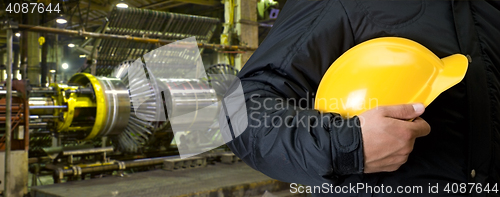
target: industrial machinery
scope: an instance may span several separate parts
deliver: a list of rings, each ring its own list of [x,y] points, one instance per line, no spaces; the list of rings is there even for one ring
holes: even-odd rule
[[[101,33],[111,35],[121,35],[141,37],[151,40],[159,39],[172,41],[195,37],[199,44],[207,44],[212,37],[220,21],[216,18],[183,14],[151,10],[131,7],[127,9],[114,8],[108,16],[109,20],[100,30]],[[138,42],[134,40],[90,39],[78,48],[83,48],[88,45],[93,45],[92,50],[81,50],[90,56],[88,66],[81,70],[91,71],[90,65],[96,65],[95,74],[98,76],[109,76],[115,69],[119,65],[125,60],[135,60],[142,57],[147,53],[161,46],[161,45],[145,42]]]
[[[102,39],[92,38],[76,48],[89,56],[87,64],[80,69],[81,73],[74,76],[65,84],[51,84],[49,88],[31,91],[39,98],[33,99],[33,109],[32,114],[39,113],[39,118],[32,120],[32,126],[36,123],[40,131],[46,129],[52,131],[58,131],[53,135],[62,143],[51,142],[49,137],[42,137],[33,140],[37,143],[30,143],[31,149],[36,150],[29,155],[42,155],[46,154],[40,146],[45,146],[52,144],[64,145],[65,139],[92,141],[93,145],[103,147],[112,146],[122,153],[133,154],[171,150],[170,143],[174,137],[170,123],[166,118],[156,120],[155,115],[164,114],[166,105],[172,106],[173,102],[164,97],[174,97],[180,93],[184,95],[188,92],[196,92],[196,100],[185,103],[174,109],[193,111],[193,107],[203,102],[199,95],[210,95],[210,101],[217,98],[215,91],[209,84],[208,80],[200,81],[182,74],[188,72],[179,62],[179,53],[157,53],[161,57],[159,63],[149,60],[145,62],[137,61],[162,45],[145,42],[138,42],[134,39],[128,40]],[[109,19],[98,32],[112,37],[121,35],[143,37],[146,41],[163,40],[179,40],[187,38],[196,38],[196,43],[204,45],[209,42],[219,22],[217,18],[205,17],[136,8],[125,9],[114,8],[109,15]],[[168,64],[176,68],[169,77],[155,79],[155,83],[145,83],[146,87],[140,87],[144,84],[137,81],[129,81],[129,74],[128,69],[135,63],[142,62],[136,66],[146,68],[145,64],[163,65]],[[142,107],[133,106],[133,100],[140,97],[151,99],[144,102]],[[144,71],[149,78],[148,72],[156,74],[156,70]],[[160,95],[159,88],[165,91],[166,95]],[[94,76],[82,72],[95,72]],[[226,70],[233,67],[225,64]],[[226,74],[235,74],[234,69]],[[218,65],[214,65],[208,72]],[[87,46],[93,46],[90,50]]]
[[[168,116],[174,112],[167,112],[164,120],[155,119],[153,114],[158,113],[157,107],[166,107],[182,113],[194,111],[222,98],[222,91],[227,90],[228,83],[223,74],[234,75],[238,73],[231,65],[219,64],[208,68],[206,72],[219,78],[193,79],[171,79],[157,78],[155,83],[147,83],[147,87],[139,91],[130,90],[137,89],[137,81],[129,82],[129,77],[138,73],[122,72],[113,72],[114,77],[100,77],[85,73],[78,73],[71,77],[67,84],[51,84],[46,88],[31,88],[23,81],[15,81],[14,95],[25,95],[19,99],[14,99],[13,107],[14,121],[25,118],[29,121],[22,121],[14,122],[15,126],[24,125],[13,129],[29,129],[29,134],[22,130],[23,136],[30,136],[30,146],[24,146],[23,141],[19,142],[21,148],[30,149],[30,162],[36,164],[30,168],[35,175],[39,175],[48,170],[53,174],[55,182],[61,182],[65,176],[70,175],[70,180],[89,174],[98,174],[115,170],[124,170],[128,167],[127,160],[151,157],[150,152],[155,156],[177,155],[175,146],[171,146],[171,142],[174,137]],[[216,116],[203,114],[199,114],[182,120],[182,124],[187,132],[180,140],[189,139],[190,134],[200,135],[195,131],[210,132],[194,123],[214,123]],[[163,163],[164,158],[154,160],[132,161],[131,167],[139,167]],[[124,61],[117,70],[125,70],[132,65],[132,61]],[[138,107],[134,107],[133,99],[138,97],[147,99]],[[160,97],[155,96],[159,93],[156,86],[161,86],[165,90]],[[5,114],[5,108],[0,108],[0,112]],[[215,126],[207,130],[218,130]],[[202,160],[191,162],[202,164]],[[203,141],[196,144],[202,145]],[[147,119],[141,117],[152,117]]]
[[[80,73],[75,75],[69,80],[68,84],[51,84],[50,87],[31,91],[29,100],[30,110],[30,117],[33,121],[32,128],[34,126],[58,133],[64,133],[66,138],[71,138],[77,140],[90,140],[97,137],[108,136],[117,136],[126,126],[129,119],[130,107],[130,102],[128,92],[125,86],[119,79],[93,76],[87,73]]]
[[[136,81],[128,82],[129,73],[125,72],[121,76],[111,77],[100,77],[85,73],[78,73],[69,79],[68,84],[52,84],[47,88],[38,88],[30,90],[28,102],[29,106],[30,129],[35,129],[39,132],[50,132],[55,134],[58,138],[79,141],[88,141],[108,137],[116,141],[116,147],[125,152],[129,152],[126,148],[139,148],[147,142],[154,133],[171,132],[167,120],[147,120],[139,117],[149,117],[154,118],[154,114],[160,112],[157,107],[171,106],[173,110],[190,112],[206,106],[217,98],[217,93],[221,99],[221,92],[225,91],[228,85],[225,79],[210,79],[219,91],[215,90],[209,80],[195,79],[157,79],[158,84],[152,84],[139,92],[130,91],[130,88],[137,88],[133,84],[141,84]],[[229,74],[233,75],[237,73],[231,66],[222,64],[212,66],[208,71],[219,74],[217,76],[225,76],[220,74]],[[185,120],[186,130],[197,130],[196,125],[193,125],[193,121],[213,121],[215,117],[198,116]],[[133,106],[133,99],[138,97],[150,99],[139,108]],[[155,100],[157,92],[154,85],[161,86],[166,89],[160,100]],[[125,68],[131,64],[128,60],[121,65]]]
[[[177,40],[194,37],[198,41],[193,54],[200,55],[197,47],[228,50],[248,49],[243,46],[227,46],[208,44],[219,22],[216,18],[204,17],[132,8],[128,9],[114,9],[110,14],[108,22],[97,33],[78,32],[74,35],[87,35],[92,38],[77,48],[88,55],[88,61],[80,70],[65,83],[52,83],[47,87],[30,87],[28,80],[12,80],[12,106],[9,112],[7,98],[8,86],[0,86],[0,125],[12,124],[11,149],[10,153],[12,161],[24,161],[10,166],[26,166],[32,174],[32,186],[38,185],[37,177],[44,175],[52,175],[55,183],[100,176],[118,171],[122,172],[127,169],[142,170],[156,165],[165,165],[167,169],[172,169],[205,165],[210,158],[225,162],[233,162],[237,160],[234,155],[228,155],[225,148],[210,152],[201,157],[195,157],[185,160],[173,159],[167,157],[180,155],[176,146],[187,146],[181,142],[192,140],[193,135],[210,135],[217,139],[218,126],[216,113],[205,114],[195,113],[182,119],[177,125],[185,132],[175,138],[170,118],[172,114],[189,114],[201,108],[211,108],[214,113],[221,107],[213,104],[222,98],[238,71],[232,65],[218,64],[208,67],[205,71],[208,76],[197,78],[182,63],[182,57],[187,49],[182,48],[174,53],[155,53],[161,57],[158,61],[145,58],[152,50]],[[72,30],[54,30],[50,28],[19,25],[19,29],[52,33],[73,34]],[[9,184],[19,183],[18,178],[27,179],[28,169],[10,170],[16,177]],[[5,147],[4,130],[0,134],[0,155]],[[168,72],[169,76],[155,77],[159,72]],[[139,81],[136,75],[144,75],[147,82]],[[172,69],[166,71],[162,69],[165,64],[170,64]],[[195,146],[203,146],[207,142],[195,141]],[[139,23],[129,17],[145,19]],[[156,70],[147,68],[151,65],[157,65]],[[7,121],[7,114],[11,114],[11,121]],[[132,66],[136,71],[130,72]],[[3,182],[0,177],[0,188]]]

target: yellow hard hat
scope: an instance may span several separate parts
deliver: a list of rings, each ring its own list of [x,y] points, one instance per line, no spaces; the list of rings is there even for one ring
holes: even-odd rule
[[[463,54],[456,54],[440,59],[428,49],[418,43],[408,39],[396,37],[384,37],[366,41],[355,46],[343,54],[332,64],[323,77],[318,88],[315,100],[315,109],[324,112],[335,112],[347,118],[357,115],[378,106],[414,103],[421,103],[427,106],[441,93],[460,82],[464,78],[468,65],[468,60]]]

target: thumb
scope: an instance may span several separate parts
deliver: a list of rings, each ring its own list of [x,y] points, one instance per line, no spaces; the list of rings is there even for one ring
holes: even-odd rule
[[[416,118],[420,116],[425,110],[425,106],[419,103],[415,103],[417,104],[409,104],[399,105],[387,106],[379,107],[379,110],[382,110],[382,114],[387,117],[389,117],[404,120],[408,120]]]

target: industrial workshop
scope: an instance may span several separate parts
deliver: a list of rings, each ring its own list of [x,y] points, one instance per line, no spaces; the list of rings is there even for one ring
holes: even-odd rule
[[[0,4],[0,197],[150,197],[162,196],[185,197],[348,197],[439,196],[500,197],[500,0],[480,0],[237,0],[3,0]]]
[[[0,109],[0,191],[4,197],[21,196],[191,196],[255,196],[289,194],[288,184],[270,178],[248,166],[235,156],[227,146],[220,144],[192,157],[181,157],[177,146],[194,135],[212,132],[211,136],[217,139],[218,123],[214,114],[197,114],[183,119],[183,132],[174,133],[169,118],[158,119],[152,118],[166,104],[178,111],[193,112],[210,102],[220,100],[228,86],[224,79],[236,75],[268,33],[285,1],[261,0],[40,0],[6,0],[1,2],[0,59],[1,70]],[[183,64],[178,50],[154,52],[158,48],[189,38],[194,39],[205,74],[213,74],[217,77],[196,77],[188,67]],[[148,64],[168,68],[168,75],[159,76],[153,68],[144,72],[148,81],[155,74],[155,82],[139,83],[132,78],[134,73],[128,68],[139,64],[142,70]],[[142,107],[134,106],[134,99],[146,98],[145,94],[154,98],[140,103]],[[156,53],[163,58],[147,59],[146,54]],[[209,123],[210,127],[195,127],[200,123]],[[158,90],[158,86],[164,87],[162,94]],[[195,142],[201,147],[207,142]]]

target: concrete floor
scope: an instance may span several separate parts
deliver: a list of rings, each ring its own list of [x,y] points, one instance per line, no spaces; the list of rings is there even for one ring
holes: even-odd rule
[[[31,189],[31,196],[36,197],[74,197],[83,196],[87,197],[96,196],[122,196],[126,197],[149,196],[264,196],[292,196],[289,192],[289,184],[274,180],[253,169],[241,162],[232,165],[219,163],[215,165],[210,165],[206,167],[193,169],[172,171],[158,170],[129,174],[122,177],[116,176],[57,184],[33,187]]]

